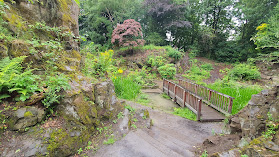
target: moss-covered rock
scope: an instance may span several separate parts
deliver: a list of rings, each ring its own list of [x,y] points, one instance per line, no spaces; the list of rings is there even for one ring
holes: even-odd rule
[[[42,121],[45,116],[45,111],[42,109],[35,107],[23,107],[25,108],[21,108],[15,111],[14,112],[8,120],[7,125],[8,123],[8,128],[12,130],[16,130],[23,131],[28,127],[33,126]]]
[[[76,153],[76,151],[86,143],[87,143],[88,139],[89,139],[90,135],[89,131],[85,128],[82,129],[77,131],[73,130],[68,131],[70,130],[62,129],[54,130],[50,135],[50,139],[47,141],[49,144],[47,148],[49,152],[49,155],[54,157],[55,156],[63,157],[71,155]]]
[[[0,42],[0,58],[8,57],[8,48],[5,44]]]

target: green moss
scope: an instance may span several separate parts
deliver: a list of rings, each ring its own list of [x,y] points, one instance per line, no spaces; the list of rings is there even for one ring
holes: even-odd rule
[[[61,11],[64,13],[62,17],[62,21],[65,22],[70,22],[74,24],[76,24],[76,21],[72,19],[71,15],[71,11],[69,7],[71,4],[72,6],[72,1],[70,0],[58,0],[58,3],[59,1]]]
[[[80,101],[76,103],[75,104],[78,114],[80,117],[83,123],[87,125],[91,125],[95,123],[96,123],[97,114],[97,110],[95,104],[93,104],[87,101],[83,101],[85,100],[83,98],[78,100]]]
[[[24,113],[24,117],[30,117],[35,116],[31,113],[33,112],[28,111]]]
[[[250,145],[257,145],[263,143],[259,138],[257,138],[253,139],[250,143]]]
[[[80,128],[81,134],[82,135],[78,136],[71,137],[65,129],[59,129],[54,131],[50,134],[50,138],[48,141],[49,144],[47,148],[48,151],[50,156],[68,156],[75,153],[79,148],[86,144],[90,136],[90,131],[89,133],[88,129],[83,127],[84,128]],[[72,130],[70,131],[74,131],[76,130]]]
[[[149,118],[149,114],[148,110],[144,110],[144,116],[148,118]]]

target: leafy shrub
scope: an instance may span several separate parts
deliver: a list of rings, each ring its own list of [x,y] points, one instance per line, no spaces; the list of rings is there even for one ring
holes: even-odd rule
[[[120,76],[112,78],[113,83],[115,87],[115,91],[117,96],[120,98],[126,99],[129,100],[135,99],[140,92],[141,86],[136,82],[135,82],[133,77],[131,76],[126,77]]]
[[[60,92],[63,90],[67,90],[70,89],[70,86],[68,82],[69,80],[64,74],[60,73],[61,74],[57,73],[53,76],[48,76],[46,77],[46,81],[44,81],[44,84],[47,88],[45,92],[45,99],[41,101],[48,110],[53,111],[54,106],[51,106],[56,103],[59,103],[61,96],[59,93]]]
[[[175,59],[175,60],[179,60],[182,56],[182,53],[176,49],[170,47],[166,47],[167,52],[168,56]]]
[[[169,79],[173,79],[173,77],[174,77],[176,73],[176,69],[174,65],[175,64],[167,64],[158,68],[158,71],[163,78]]]
[[[133,78],[134,82],[135,82],[143,86],[145,85],[150,86],[151,84],[151,86],[155,84],[151,81],[154,80],[155,76],[148,71],[144,65],[141,70],[138,70],[130,72],[128,76],[129,77]]]
[[[238,80],[251,80],[260,79],[261,77],[261,75],[257,67],[252,65],[246,64],[242,63],[244,64],[238,64],[232,69],[228,72],[228,75],[229,79]]]
[[[150,66],[151,64],[151,67],[156,67],[154,66],[158,67],[162,66],[167,62],[165,58],[162,56],[155,56],[157,57],[153,56],[149,56],[147,60],[147,62]]]
[[[91,53],[87,53],[87,55],[85,61],[83,70],[82,70],[85,75],[94,76],[100,77],[105,75],[105,73],[110,71],[112,67],[112,65],[114,61],[113,57],[112,59],[114,53],[113,50],[107,50],[109,51],[102,52],[97,56]]]
[[[211,78],[210,77],[210,71],[204,69],[199,67],[195,64],[193,64],[191,68],[189,68],[191,69],[185,72],[187,73],[182,76],[185,77],[198,83],[204,80],[205,79]]]
[[[212,65],[213,64],[207,63],[206,64],[202,64],[201,67],[201,68],[205,70],[210,71],[214,69]]]
[[[39,78],[37,75],[33,75],[32,70],[28,69],[30,68],[25,69],[23,68],[22,63],[26,57],[27,56],[20,56],[22,57],[18,57],[11,60],[9,58],[5,58],[0,61],[0,92],[4,94],[1,94],[0,100],[4,98],[10,97],[8,93],[16,92],[20,95],[19,99],[20,101],[24,101],[30,97],[34,93],[41,90],[38,85],[38,82]]]
[[[116,28],[114,30],[112,34],[112,36],[111,43],[117,46],[118,47],[128,47],[130,46],[135,47],[139,45],[141,45],[143,46],[145,41],[143,39],[142,28],[139,22],[136,22],[136,21],[132,19],[128,19],[123,22],[123,24],[118,24]]]

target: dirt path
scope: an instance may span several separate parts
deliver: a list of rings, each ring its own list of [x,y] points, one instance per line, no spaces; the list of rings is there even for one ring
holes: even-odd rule
[[[102,147],[94,156],[99,157],[167,157],[189,157],[194,156],[194,146],[198,144],[203,142],[206,138],[212,135],[212,132],[217,133],[221,133],[222,123],[203,123],[191,121],[174,115],[170,114],[172,107],[177,106],[170,100],[168,100],[161,97],[157,90],[151,91],[153,90],[149,90],[145,93],[152,99],[150,105],[153,107],[147,107],[130,101],[126,103],[137,109],[148,109],[152,120],[154,125],[149,129],[145,128],[130,132],[122,139],[116,142],[112,145],[107,145]]]

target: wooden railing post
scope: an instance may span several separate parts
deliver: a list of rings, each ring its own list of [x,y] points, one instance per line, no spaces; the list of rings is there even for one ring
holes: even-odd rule
[[[183,92],[183,106],[181,107],[185,107],[186,97],[186,93],[184,89]]]
[[[169,90],[170,82],[168,80],[168,91],[167,92],[169,97]]]
[[[165,83],[165,79],[163,79],[163,93],[164,91]]]
[[[175,83],[174,90],[174,102],[177,102],[176,96],[177,92],[176,88],[177,88],[176,84]]]
[[[233,100],[232,98],[229,98],[229,104],[228,111],[231,115],[232,110]]]
[[[212,91],[210,90],[209,89],[209,94],[208,101],[211,102]]]
[[[198,105],[197,116],[197,120],[200,121],[201,119],[201,109],[202,101],[200,98],[198,101]]]

